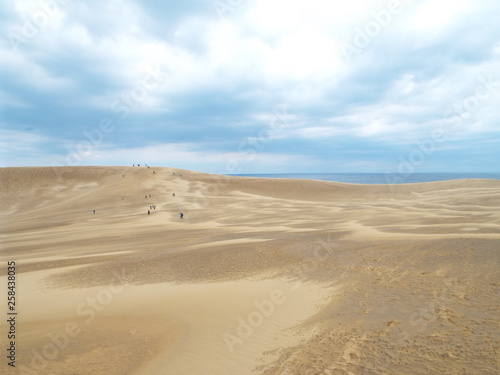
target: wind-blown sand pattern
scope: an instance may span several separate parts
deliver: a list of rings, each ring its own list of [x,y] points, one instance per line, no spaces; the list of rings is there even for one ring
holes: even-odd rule
[[[18,269],[18,302],[17,373],[36,374],[404,374],[497,374],[500,367],[499,298],[500,180],[465,180],[389,186],[357,185],[317,181],[227,177],[174,169],[137,167],[13,168],[0,169],[1,199],[1,285],[6,285],[6,261],[15,259]],[[1,325],[0,348],[5,354],[7,345],[5,325]],[[2,311],[6,311],[6,297],[0,297]]]

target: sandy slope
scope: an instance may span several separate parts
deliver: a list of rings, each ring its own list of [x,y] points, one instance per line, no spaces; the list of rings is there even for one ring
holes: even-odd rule
[[[272,180],[218,176],[168,168],[124,167],[82,167],[78,168],[0,168],[1,220],[0,285],[6,285],[6,261],[15,260],[18,265],[18,332],[17,373],[0,362],[1,373],[60,374],[495,374],[500,365],[499,301],[500,181],[468,180],[392,186],[369,186],[301,180]],[[6,326],[1,325],[0,350],[7,349]],[[0,298],[1,311],[6,311],[6,296]],[[150,205],[157,206],[148,216]]]

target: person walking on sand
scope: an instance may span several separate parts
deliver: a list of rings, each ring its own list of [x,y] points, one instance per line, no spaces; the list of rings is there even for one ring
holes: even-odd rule
[[[97,213],[96,212],[95,208],[93,211],[93,214]]]
[[[150,210],[147,211],[148,215],[150,215]]]
[[[184,214],[182,212],[179,214],[179,218],[182,219],[183,219]]]

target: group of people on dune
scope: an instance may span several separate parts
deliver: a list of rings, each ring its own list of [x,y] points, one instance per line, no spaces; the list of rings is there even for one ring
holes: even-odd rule
[[[154,204],[150,205],[148,211],[147,209],[147,214],[150,215],[153,210],[156,210],[156,206],[157,205]],[[184,217],[184,215],[181,211],[179,214],[179,219],[183,219]],[[151,194],[147,194],[143,197],[145,197],[145,199],[152,198]],[[96,210],[94,209],[92,210],[93,214],[96,214]],[[172,197],[176,197],[175,193],[172,193]],[[146,163],[145,166],[149,168],[149,167]],[[124,196],[120,199],[124,200]],[[138,168],[140,165],[141,164],[137,164]],[[134,164],[133,166],[135,167],[136,165]],[[174,173],[173,173],[174,175],[176,174]],[[122,176],[125,177],[125,175]],[[182,176],[181,174],[180,176]]]

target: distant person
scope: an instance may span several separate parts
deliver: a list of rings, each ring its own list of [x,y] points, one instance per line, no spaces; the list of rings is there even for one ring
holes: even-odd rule
[[[93,214],[97,213],[96,212],[95,208],[93,211]]]
[[[148,215],[150,215],[150,210],[147,211]]]
[[[149,198],[151,198],[151,195],[149,193]]]
[[[179,214],[179,218],[182,219],[183,219],[184,214],[182,212]]]
[[[172,196],[175,197],[175,193],[173,193]]]
[[[147,195],[145,195],[145,199],[147,199]]]

